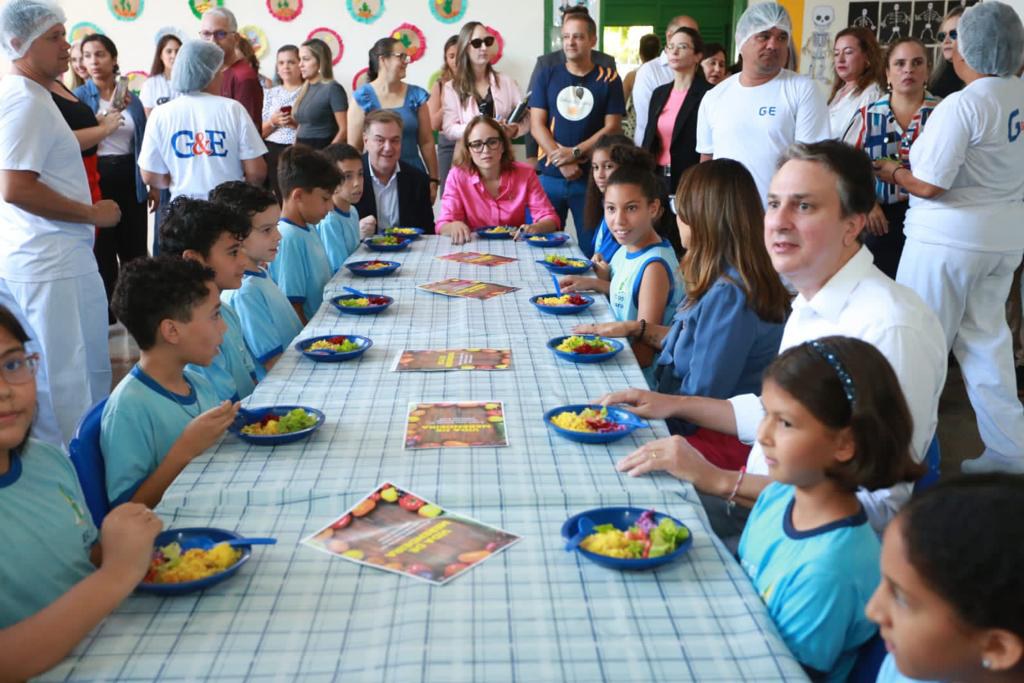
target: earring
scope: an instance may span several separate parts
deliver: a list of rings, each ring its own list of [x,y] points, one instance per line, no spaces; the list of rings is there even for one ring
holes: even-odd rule
[[[984,658],[981,662],[982,667],[987,670],[992,668],[992,664],[990,660]]]

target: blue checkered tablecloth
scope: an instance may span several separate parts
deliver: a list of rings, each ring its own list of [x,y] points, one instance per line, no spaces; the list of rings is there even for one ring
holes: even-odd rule
[[[328,421],[310,440],[270,449],[250,446],[230,436],[188,466],[168,490],[158,510],[168,527],[213,526],[279,538],[277,546],[255,547],[252,559],[236,576],[201,593],[180,597],[132,596],[44,680],[221,681],[755,681],[807,680],[786,648],[742,569],[713,537],[692,486],[665,475],[628,478],[614,471],[614,462],[645,441],[668,434],[660,421],[615,444],[588,447],[556,437],[541,418],[547,408],[589,400],[613,389],[645,384],[629,346],[609,363],[577,366],[557,359],[544,344],[580,322],[611,320],[608,304],[600,300],[582,316],[541,315],[527,299],[552,290],[546,271],[533,261],[552,252],[579,255],[574,249],[544,250],[505,241],[479,241],[454,249],[445,237],[417,240],[410,251],[385,255],[404,267],[389,278],[355,278],[343,269],[327,286],[327,295],[341,294],[343,285],[396,297],[391,309],[378,316],[341,316],[326,302],[300,336],[355,333],[370,337],[375,344],[359,361],[317,365],[290,348],[246,403],[250,406],[295,403],[323,409]],[[355,564],[297,545],[385,480],[456,511],[523,536],[522,541],[441,588]],[[653,507],[682,519],[693,531],[694,545],[682,560],[653,572],[631,574],[604,569],[562,549],[559,526],[572,513],[605,505]],[[410,401],[503,400],[510,443],[509,447],[403,451],[404,418]],[[390,370],[402,349],[512,348],[510,371],[395,373]],[[484,301],[451,298],[416,290],[416,285],[449,277],[477,279],[520,287],[519,291]],[[489,252],[521,259],[515,263],[490,268],[437,260],[435,256],[458,250]],[[374,257],[363,249],[350,260]]]

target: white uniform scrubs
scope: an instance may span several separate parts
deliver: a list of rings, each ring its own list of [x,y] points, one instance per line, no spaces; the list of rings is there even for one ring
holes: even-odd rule
[[[1024,411],[1017,396],[1011,338],[1004,308],[1014,272],[1024,254],[1024,82],[1015,77],[983,77],[946,98],[935,109],[926,128],[911,149],[910,159],[913,175],[946,191],[934,199],[911,197],[905,224],[907,240],[896,280],[914,289],[938,315],[948,346],[958,359],[986,450],[984,455],[1005,469],[1024,472]]]
[[[92,225],[47,219],[0,200],[0,284],[14,301],[42,347],[50,398],[64,443],[70,441],[77,424],[91,405],[108,395],[112,379],[107,338],[107,299],[93,253],[94,229]],[[65,197],[84,204],[92,203],[79,145],[45,86],[11,73],[0,80],[0,170],[35,172],[41,182]]]

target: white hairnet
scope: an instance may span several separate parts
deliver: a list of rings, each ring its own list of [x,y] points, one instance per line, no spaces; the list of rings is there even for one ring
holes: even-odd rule
[[[969,68],[981,74],[993,74],[999,76],[1015,75],[1024,60],[1024,27],[1016,11],[1006,4],[990,0],[968,8],[962,16],[958,25],[957,49]]]
[[[776,28],[792,34],[792,24],[790,16],[783,6],[774,2],[765,2],[749,6],[740,17],[735,30],[735,44],[737,49],[741,48],[747,40],[756,34]]]
[[[220,47],[213,43],[200,40],[187,40],[182,45],[177,55],[172,69],[171,80],[172,88],[183,93],[202,90],[211,82],[224,61],[224,54]]]
[[[154,36],[154,44],[158,44],[161,39],[165,36],[174,36],[182,45],[186,39],[184,32],[180,29],[174,26],[164,26],[158,30]]]
[[[0,10],[0,48],[8,59],[12,61],[23,57],[33,42],[53,26],[65,23],[66,17],[62,9],[54,3],[47,0],[8,0]]]

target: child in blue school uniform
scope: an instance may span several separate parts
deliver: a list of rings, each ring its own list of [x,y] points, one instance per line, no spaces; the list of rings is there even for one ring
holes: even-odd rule
[[[613,315],[617,321],[641,321],[641,329],[630,341],[649,385],[653,385],[655,349],[642,341],[648,325],[669,325],[685,291],[678,277],[678,262],[671,244],[657,234],[654,225],[661,212],[660,189],[657,179],[650,172],[634,167],[621,167],[612,174],[606,187],[604,201],[606,221],[620,247],[609,264],[595,257],[594,270],[597,277],[567,276],[559,282],[564,291],[596,290],[608,296]]]
[[[888,652],[877,679],[878,683],[909,683],[929,681],[954,681],[965,683],[1024,680],[1024,512],[1024,476],[1002,473],[963,476],[940,483],[912,500],[886,528],[881,556],[882,580],[867,607],[867,616],[878,624]]]
[[[251,230],[241,245],[247,261],[240,289],[225,289],[221,294],[222,302],[230,306],[238,315],[246,344],[256,359],[268,372],[301,330],[302,324],[291,304],[263,266],[276,258],[281,239],[278,227],[280,211],[276,198],[269,190],[240,181],[228,181],[216,187],[210,194],[210,201],[224,206],[249,219]]]
[[[226,326],[221,316],[222,306],[214,272],[197,261],[163,254],[157,258],[132,260],[118,278],[111,307],[140,347],[140,360],[112,392],[102,414],[100,443],[105,466],[107,496],[113,505],[128,500],[155,507],[168,487],[189,462],[215,443],[226,431],[238,413],[238,403],[220,399],[210,381],[190,368],[209,365],[219,352]]]
[[[752,175],[738,162],[722,158],[691,167],[682,175],[676,195],[676,219],[680,240],[687,250],[681,265],[686,294],[669,327],[647,323],[643,342],[660,350],[654,373],[657,393],[725,399],[745,393],[760,395],[762,372],[778,353],[790,298],[763,247],[763,209]],[[737,470],[746,463],[750,448],[735,437],[670,418],[668,422],[671,433],[683,435],[707,460],[724,469]],[[634,336],[640,333],[639,321],[577,326],[573,331],[611,336]]]
[[[361,220],[355,204],[362,198],[364,186],[363,164],[361,154],[353,147],[345,143],[334,143],[321,151],[336,167],[341,177],[341,181],[332,195],[333,207],[316,227],[316,231],[324,247],[333,273],[337,272],[349,256],[358,249],[361,238],[373,234],[376,224],[375,218],[371,215]]]
[[[915,479],[921,472],[910,456],[912,418],[892,367],[876,347],[857,339],[833,335],[787,349],[765,371],[761,398],[766,412],[758,431],[773,482],[759,494],[739,543],[738,558],[764,602],[785,643],[815,681],[841,682],[847,679],[860,649],[877,631],[865,614],[865,607],[879,580],[880,544],[857,497],[857,488],[876,489]]]
[[[226,207],[204,200],[180,197],[172,201],[161,226],[161,253],[196,261],[214,271],[218,293],[240,288],[248,260],[242,249],[242,242],[250,234],[250,223],[246,217]],[[265,370],[256,360],[246,344],[241,321],[237,313],[228,305],[222,305],[220,314],[227,327],[218,353],[212,363],[194,366],[190,369],[206,378],[212,384],[220,400],[238,401],[250,395],[258,382],[265,376]]]
[[[332,274],[326,251],[314,228],[333,207],[332,196],[341,179],[337,169],[324,155],[304,145],[296,144],[281,153],[278,164],[278,177],[283,203],[279,227],[282,237],[277,258],[270,264],[269,271],[272,278],[288,298],[303,324],[307,323],[318,310],[323,300],[323,291]]]
[[[0,649],[0,677],[4,680],[26,680],[55,666],[135,588],[148,569],[155,536],[163,527],[158,517],[140,504],[124,504],[112,510],[105,518],[99,534],[93,525],[74,469],[65,453],[49,444],[31,438],[30,431],[36,408],[35,374],[39,359],[26,351],[27,335],[12,313],[0,305],[0,548]]]

